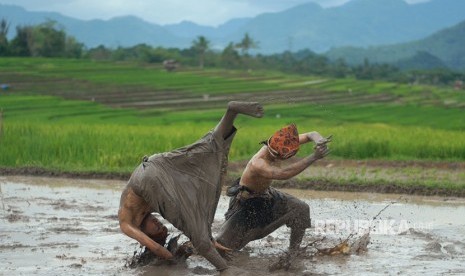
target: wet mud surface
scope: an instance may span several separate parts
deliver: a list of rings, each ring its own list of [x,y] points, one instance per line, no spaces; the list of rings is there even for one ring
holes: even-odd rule
[[[318,160],[320,161],[297,177],[287,181],[276,181],[273,185],[278,188],[308,189],[326,191],[340,191],[418,195],[465,197],[465,162],[415,161],[347,160]],[[27,167],[12,168],[0,167],[0,175],[9,176],[27,176],[58,177],[78,179],[102,179],[125,180],[129,179],[131,173],[117,172],[72,172],[47,169],[31,166]],[[248,161],[229,162],[228,173],[230,182],[239,177]]]
[[[252,242],[242,251],[234,253],[230,264],[234,269],[224,275],[377,275],[384,274],[418,275],[465,274],[465,202],[464,198],[404,196],[392,194],[351,193],[347,192],[321,192],[302,190],[285,190],[306,201],[311,207],[312,228],[307,229],[302,245],[307,247],[295,257],[285,259],[290,230],[284,226],[262,240]],[[220,275],[206,260],[195,254],[184,263],[172,265],[156,262],[136,268],[125,267],[136,252],[141,252],[138,243],[120,233],[116,214],[118,209],[121,188],[125,185],[125,181],[14,176],[0,176],[0,275]],[[218,231],[227,207],[227,198],[222,196],[217,211],[213,228],[214,233]],[[321,254],[321,250],[333,249],[347,238],[349,249],[333,254]],[[369,241],[364,250],[354,250],[361,238],[369,230]],[[180,233],[169,224],[170,233],[174,235]],[[276,268],[276,264],[286,264]],[[180,242],[187,239],[182,236]]]

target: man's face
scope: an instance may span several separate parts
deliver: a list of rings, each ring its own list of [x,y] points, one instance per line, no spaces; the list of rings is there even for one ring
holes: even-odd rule
[[[141,226],[141,230],[150,237],[150,238],[159,243],[164,244],[165,241],[168,235],[168,230],[154,215],[150,214],[144,220]]]

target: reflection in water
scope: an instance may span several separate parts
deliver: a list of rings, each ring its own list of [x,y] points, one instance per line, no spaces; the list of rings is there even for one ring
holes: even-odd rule
[[[465,248],[465,203],[464,199],[361,193],[335,192],[321,192],[302,190],[285,190],[303,199],[311,206],[312,228],[308,229],[302,245],[307,245],[319,240],[316,246],[322,248],[337,244],[352,234],[360,235],[370,228],[371,241],[367,253],[333,256],[311,256],[313,251],[293,261],[289,271],[278,270],[272,273],[267,270],[268,266],[282,256],[288,244],[289,230],[284,226],[264,239],[252,242],[242,251],[237,253],[231,263],[255,275],[301,275],[305,273],[330,274],[440,274],[449,273],[464,274]],[[125,181],[101,180],[82,180],[58,178],[24,177],[0,177],[1,198],[0,251],[0,275],[46,275],[69,274],[132,275],[136,274],[169,275],[211,275],[216,273],[211,265],[199,256],[192,256],[184,266],[149,266],[133,270],[124,268],[125,261],[139,248],[137,243],[120,232],[116,217],[121,189],[125,185]],[[214,232],[218,230],[228,203],[224,195],[220,200],[213,227]],[[171,227],[171,232],[177,234],[176,230]]]

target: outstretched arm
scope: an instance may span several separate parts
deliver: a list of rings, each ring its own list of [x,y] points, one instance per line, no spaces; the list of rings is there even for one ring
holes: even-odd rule
[[[286,180],[291,178],[299,174],[313,163],[319,159],[323,158],[329,154],[329,150],[326,146],[326,144],[316,145],[314,153],[300,160],[294,162],[290,164],[285,167],[280,167],[271,165],[262,159],[258,159],[254,161],[251,168],[256,174],[260,175],[265,178],[269,179],[280,180]]]
[[[313,132],[309,132],[302,134],[299,135],[299,142],[300,144],[304,144],[310,142],[320,143],[324,141],[325,141],[325,139],[330,140],[331,136],[327,138],[325,138],[319,133],[315,131],[311,131]]]

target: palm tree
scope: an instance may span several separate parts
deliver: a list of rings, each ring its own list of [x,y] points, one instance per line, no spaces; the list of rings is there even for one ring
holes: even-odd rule
[[[203,36],[198,36],[192,43],[192,48],[198,53],[199,59],[199,67],[203,69],[204,65],[205,58],[205,54],[209,48],[210,41],[209,41]]]
[[[243,56],[244,56],[248,55],[248,51],[251,49],[255,49],[258,48],[258,42],[254,41],[249,35],[247,32],[244,36],[244,37],[240,43],[236,44],[236,47],[240,49]]]
[[[245,35],[241,42],[237,44],[236,43],[236,48],[238,48],[242,51],[241,52],[243,59],[243,61],[245,68],[250,70],[249,65],[249,56],[248,52],[251,48],[252,49],[258,48],[258,42],[254,41],[249,35],[248,33],[245,33]]]

